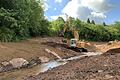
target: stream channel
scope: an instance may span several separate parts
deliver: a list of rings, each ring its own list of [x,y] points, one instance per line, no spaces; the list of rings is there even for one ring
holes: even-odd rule
[[[31,75],[38,75],[39,73],[43,73],[54,68],[59,66],[64,65],[70,61],[83,58],[87,56],[93,56],[103,54],[98,52],[97,53],[91,52],[93,53],[89,52],[87,53],[83,53],[83,55],[75,56],[76,57],[71,57],[66,59],[58,60],[49,61],[49,62],[38,65],[28,69],[24,69],[16,70],[12,72],[10,72],[0,73],[0,80],[23,80],[24,77],[27,77]]]

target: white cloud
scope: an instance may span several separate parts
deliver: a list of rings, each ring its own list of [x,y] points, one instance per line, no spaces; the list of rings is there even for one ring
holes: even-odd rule
[[[78,17],[78,13],[77,15],[80,5],[79,4],[79,0],[73,0],[71,1],[66,5],[62,11],[62,13],[64,13],[72,17],[76,17],[74,18]],[[73,5],[75,6],[72,6]]]
[[[113,7],[107,2],[109,1],[105,0],[72,0],[70,1],[69,1],[67,5],[66,5],[62,11],[62,13],[66,14],[72,17],[79,18],[82,20],[85,20],[90,17],[90,18],[95,20],[98,19],[102,20],[107,17],[105,14],[106,13]]]
[[[45,5],[45,7],[44,11],[47,11],[50,7],[47,3],[43,4]]]
[[[55,3],[62,3],[62,0],[55,0]]]
[[[91,14],[93,17],[104,18],[102,19],[106,18],[106,15],[102,13],[95,12],[91,12]]]
[[[45,12],[46,11],[50,8],[50,7],[47,2],[47,0],[44,0],[43,2],[43,6],[42,6]]]
[[[92,10],[96,12],[105,12],[111,9],[112,6],[106,1],[108,0],[81,0],[81,5],[84,5],[82,6],[87,7]]]
[[[103,23],[104,20],[107,16],[103,13],[95,12],[91,12],[91,15],[89,17],[90,19],[95,21],[97,23]]]

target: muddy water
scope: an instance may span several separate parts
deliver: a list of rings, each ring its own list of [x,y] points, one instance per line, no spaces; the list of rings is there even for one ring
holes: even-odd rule
[[[84,55],[77,56],[66,59],[64,59],[61,61],[62,60],[51,61],[47,63],[44,63],[40,65],[38,65],[32,68],[26,69],[17,70],[13,72],[10,72],[0,73],[0,80],[22,80],[26,77],[32,75],[36,75],[40,73],[42,73],[46,71],[59,66],[64,65],[67,63],[69,62],[67,61],[76,60],[74,59],[79,59],[86,56],[92,56],[94,54],[90,54],[88,55],[88,53],[84,53]],[[97,54],[95,55],[100,55],[98,54]]]
[[[30,75],[36,75],[40,73],[44,72],[50,69],[57,67],[61,65],[63,65],[67,63],[66,61],[62,61],[56,60],[58,61],[50,61],[50,62],[35,66],[35,67],[29,69],[25,69],[17,70],[13,72],[10,72],[0,73],[0,80],[24,80],[22,79]]]

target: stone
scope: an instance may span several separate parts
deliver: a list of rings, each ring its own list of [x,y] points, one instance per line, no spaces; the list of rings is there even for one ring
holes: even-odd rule
[[[10,65],[10,63],[6,61],[5,61],[1,63],[3,67],[4,66]]]
[[[30,63],[26,60],[22,58],[15,58],[9,61],[10,63],[10,65],[11,63],[13,67],[16,68],[20,68],[25,66],[29,64]]]
[[[98,70],[98,73],[102,73],[104,71],[102,70]]]
[[[36,65],[41,63],[41,59],[40,61],[39,57],[38,57],[31,59],[29,62],[29,67],[32,67]]]
[[[9,62],[5,61],[0,64],[2,64],[0,68],[0,72],[4,72],[12,70],[13,68],[12,64]]]
[[[40,57],[39,56],[39,60],[42,62],[40,63],[44,63],[49,62],[49,58],[48,58],[44,56]]]
[[[109,75],[105,75],[105,78],[108,79],[113,78],[113,76]]]
[[[2,72],[3,71],[3,67],[1,65],[0,67],[0,72]]]

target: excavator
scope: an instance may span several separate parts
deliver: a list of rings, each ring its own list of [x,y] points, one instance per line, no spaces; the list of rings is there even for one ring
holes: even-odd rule
[[[72,30],[71,30],[74,36],[74,38],[70,39],[65,39],[66,41],[67,48],[70,48],[76,50],[74,51],[85,52],[100,52],[104,53],[108,51],[109,50],[113,49],[120,48],[120,44],[119,46],[120,42],[120,41],[112,41],[112,44],[111,41],[109,45],[109,42],[107,43],[96,45],[95,43],[84,41],[80,41],[79,39],[79,35],[78,30],[74,27],[73,26]],[[64,25],[63,33],[65,33],[68,28],[69,25],[70,27],[69,23],[70,25],[70,18],[68,17]]]
[[[70,48],[76,50],[74,51],[85,52],[92,52],[97,50],[97,48],[92,44],[88,42],[82,41],[79,40],[79,35],[78,31],[74,26],[71,31],[73,33],[74,37],[75,38],[69,39],[67,39],[66,42],[67,48]],[[70,27],[69,23],[70,25],[70,17],[68,17],[66,23],[64,25],[63,33],[65,33],[68,28],[69,25]]]

